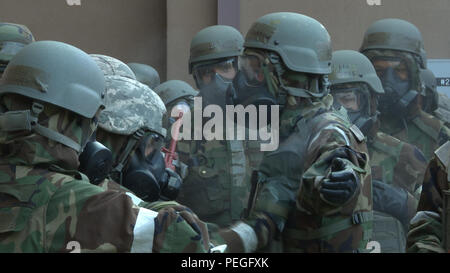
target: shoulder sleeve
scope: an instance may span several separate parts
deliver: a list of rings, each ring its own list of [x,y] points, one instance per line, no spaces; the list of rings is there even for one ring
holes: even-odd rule
[[[333,123],[326,126],[315,135],[310,142],[307,151],[308,158],[305,167],[305,171],[297,200],[299,205],[307,211],[320,215],[332,214],[339,211],[345,214],[351,214],[357,206],[356,204],[365,204],[365,206],[357,208],[363,210],[371,210],[371,186],[370,169],[366,144],[357,140],[352,132],[344,126],[338,123]],[[360,193],[355,196],[355,199],[344,207],[338,208],[334,207],[323,201],[320,195],[319,190],[320,183],[330,174],[332,161],[336,158],[342,158],[349,162],[356,174],[360,176],[360,180],[362,184]]]
[[[427,165],[427,161],[424,154],[415,146],[408,143],[403,143],[400,153],[394,168],[394,174],[393,183],[398,186],[405,189],[412,194],[415,194],[416,191],[422,184],[426,169]]]
[[[156,252],[205,252],[201,236],[173,210],[164,210],[157,212],[137,206],[142,201],[131,193],[113,190],[106,190],[84,181],[72,181],[61,186],[52,197],[47,207],[46,218],[46,249],[51,252],[62,252],[69,251],[68,244],[74,241],[79,247],[81,252],[141,252],[145,253]]]

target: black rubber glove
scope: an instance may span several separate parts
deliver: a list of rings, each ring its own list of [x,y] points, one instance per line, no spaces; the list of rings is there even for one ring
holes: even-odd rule
[[[176,172],[169,168],[166,168],[165,172],[162,177],[160,182],[161,186],[161,199],[164,200],[175,200],[177,197],[179,193],[182,183],[182,179]]]
[[[401,188],[381,182],[382,181],[372,180],[373,194],[373,209],[390,215],[398,219],[404,226],[408,226],[409,222],[408,209],[408,195],[407,191]]]
[[[340,206],[348,202],[355,194],[360,185],[360,181],[357,175],[352,168],[348,162],[340,158],[335,158],[332,163],[331,172],[328,178],[323,181],[320,187],[319,191],[322,195],[325,200],[334,205]]]

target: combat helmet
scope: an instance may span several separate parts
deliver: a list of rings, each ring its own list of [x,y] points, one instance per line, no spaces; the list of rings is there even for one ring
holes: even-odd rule
[[[213,97],[218,96],[226,90],[234,78],[238,70],[238,58],[241,54],[243,49],[243,38],[239,31],[230,26],[216,25],[203,29],[196,34],[191,41],[189,63],[189,73],[192,74],[198,88],[202,94],[211,94]],[[201,89],[208,88],[205,90]]]
[[[179,80],[169,80],[157,86],[154,90],[161,98],[166,106],[167,106],[179,99],[184,98],[191,98],[197,96],[198,92],[194,89],[187,83],[183,81]]]
[[[377,107],[377,95],[384,94],[382,84],[376,73],[375,69],[369,59],[364,55],[356,51],[350,50],[340,50],[333,52],[332,58],[332,72],[329,76],[331,84],[331,93],[334,98],[334,104],[336,108],[343,106],[347,111],[351,122],[357,125],[366,136],[374,125],[377,120],[378,112],[376,111]]]
[[[132,135],[140,129],[148,130],[155,132],[164,137],[167,131],[162,127],[162,119],[166,109],[163,102],[157,94],[147,86],[135,80],[119,76],[106,76],[106,81],[107,91],[105,101],[106,106],[100,115],[99,120],[99,127],[111,133],[122,135]]]
[[[189,72],[191,75],[194,65],[200,62],[211,61],[215,61],[226,58],[232,57],[236,57],[242,54],[244,40],[240,32],[231,26],[221,25],[215,25],[203,29],[196,34],[191,41],[189,63]]]
[[[116,76],[115,75],[124,77],[136,80],[136,77],[134,73],[131,68],[121,61],[113,57],[108,56],[99,54],[90,54],[90,55],[94,60],[103,72],[104,75],[112,76]]]
[[[166,111],[164,104],[157,94],[146,85],[131,79],[119,76],[106,76],[107,92],[105,101],[106,109],[100,113],[98,138],[109,146],[113,154],[113,168],[109,175],[114,180],[126,187],[145,200],[154,201],[159,196],[160,190],[159,180],[162,174],[158,171],[158,175],[149,169],[153,159],[159,159],[157,166],[164,170],[164,160],[160,151],[166,132],[162,125],[163,118]],[[146,151],[150,144],[152,152],[146,155]]]
[[[369,59],[364,55],[356,51],[350,50],[340,50],[333,52],[332,58],[332,73],[329,75],[329,79],[332,85],[335,85],[345,83],[356,83],[361,82],[365,83],[370,87],[372,91],[378,94],[383,94],[384,92],[380,79],[379,79],[373,66]]]
[[[153,89],[160,84],[160,80],[159,73],[151,66],[145,64],[135,63],[128,63],[127,65],[129,66],[136,76],[136,79],[140,82],[145,84],[151,88],[152,89]]]
[[[364,52],[368,50],[381,49],[395,50],[408,52],[416,56],[421,68],[426,68],[427,64],[427,59],[422,36],[418,28],[410,22],[404,20],[392,18],[382,19],[375,22],[368,28],[364,35],[364,39],[360,48],[360,52]]]
[[[324,26],[315,19],[301,14],[289,12],[279,12],[265,15],[259,18],[250,28],[246,36],[244,44],[244,54],[240,62],[241,70],[245,72],[249,85],[256,85],[260,82],[266,82],[270,92],[277,96],[286,95],[309,98],[314,97],[320,98],[329,93],[329,86],[328,75],[331,71],[332,46],[330,36]],[[303,85],[291,85],[291,81],[302,81]],[[255,62],[259,70],[251,71],[251,67],[255,67]],[[282,99],[277,97],[278,103],[283,104]],[[273,85],[274,77],[278,83]]]
[[[21,95],[34,101],[32,109],[25,111],[7,112],[2,115],[0,126],[2,131],[30,130],[45,137],[72,148],[80,153],[84,146],[57,132],[39,125],[37,118],[46,106],[40,103],[50,104],[67,110],[87,119],[93,119],[100,108],[104,107],[103,100],[105,93],[105,81],[101,71],[89,55],[77,48],[61,42],[51,41],[39,41],[27,45],[16,55],[11,60],[0,81],[0,96],[11,94]]]
[[[35,40],[30,30],[26,26],[17,24],[9,23],[4,23],[0,22],[0,73],[2,73],[8,63],[12,58],[15,55],[25,46],[35,41]]]

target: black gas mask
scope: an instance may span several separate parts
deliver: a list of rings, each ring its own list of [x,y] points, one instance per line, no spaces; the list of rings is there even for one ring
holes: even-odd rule
[[[257,55],[244,55],[240,57],[239,64],[240,69],[233,81],[233,83],[227,91],[227,104],[234,105],[241,105],[245,107],[250,105],[254,105],[259,116],[259,106],[267,106],[267,121],[270,125],[271,113],[271,107],[278,104],[273,92],[270,91],[267,82],[269,75],[267,64],[263,61],[261,56]],[[249,124],[246,119],[245,125]]]
[[[160,150],[162,145],[162,139],[156,134],[151,134],[142,140],[129,160],[127,167],[122,176],[122,185],[134,193],[140,198],[148,202],[156,201],[160,199],[167,200],[173,200],[177,197],[181,184],[181,180],[173,179],[166,169],[164,158]],[[148,155],[146,157],[146,151],[149,141],[153,147],[153,151]]]
[[[216,73],[214,77],[210,83],[206,84],[199,90],[199,94],[202,98],[202,104],[203,108],[209,105],[217,105],[221,107],[221,109],[225,110],[226,101],[226,97],[227,91],[232,84],[232,81],[224,78]]]
[[[193,75],[197,86],[200,91],[204,88],[211,88],[215,87],[219,90],[212,90],[218,93],[222,91],[223,92],[227,89],[227,85],[231,83],[238,69],[237,57],[232,57],[223,59],[215,60],[208,63],[195,65],[193,69]]]
[[[334,99],[333,104],[335,109],[339,109],[340,107],[344,107],[347,111],[348,116],[351,122],[357,126],[361,131],[364,135],[368,135],[373,127],[376,123],[378,118],[378,112],[372,113],[370,102],[370,91],[368,87],[364,84],[349,84],[352,86],[345,86],[339,85],[331,87],[331,91]]]
[[[393,57],[377,57],[372,60],[373,63],[384,88],[385,94],[380,97],[378,106],[381,114],[392,116],[405,116],[407,113],[407,108],[414,100],[419,93],[415,90],[411,90],[411,72],[405,62],[401,58]],[[392,65],[384,67],[379,65],[375,62],[379,60],[391,63]]]
[[[79,159],[80,164],[79,167],[79,171],[85,174],[89,179],[92,184],[97,185],[103,181],[109,174],[111,172],[113,163],[111,151],[102,144],[95,140],[96,134],[94,133],[91,137],[89,141],[84,148],[82,153],[80,154]]]

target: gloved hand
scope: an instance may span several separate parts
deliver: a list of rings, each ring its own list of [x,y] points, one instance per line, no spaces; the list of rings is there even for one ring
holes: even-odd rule
[[[175,200],[177,197],[179,193],[182,183],[182,179],[176,172],[169,168],[166,168],[164,174],[162,175],[160,183],[161,187],[161,199],[166,200]]]
[[[175,205],[168,206],[163,208],[158,211],[158,218],[164,219],[168,218],[172,220],[177,223],[181,221],[181,219],[174,219],[179,217],[186,221],[193,230],[198,234],[197,239],[202,239],[204,249],[208,251],[211,247],[209,236],[208,228],[205,222],[201,221],[195,213],[187,207],[179,204],[173,204]]]
[[[358,176],[351,167],[349,162],[344,160],[341,158],[335,158],[332,162],[331,168],[331,172],[328,178],[324,179],[324,180],[320,186],[319,191],[323,199],[328,202],[334,205],[339,206],[343,205],[353,198],[360,186],[360,180]]]
[[[398,219],[405,227],[409,225],[408,200],[408,195],[407,191],[401,188],[391,185],[382,182],[377,180],[372,180],[373,194],[373,209],[377,211],[383,212],[392,216]]]

